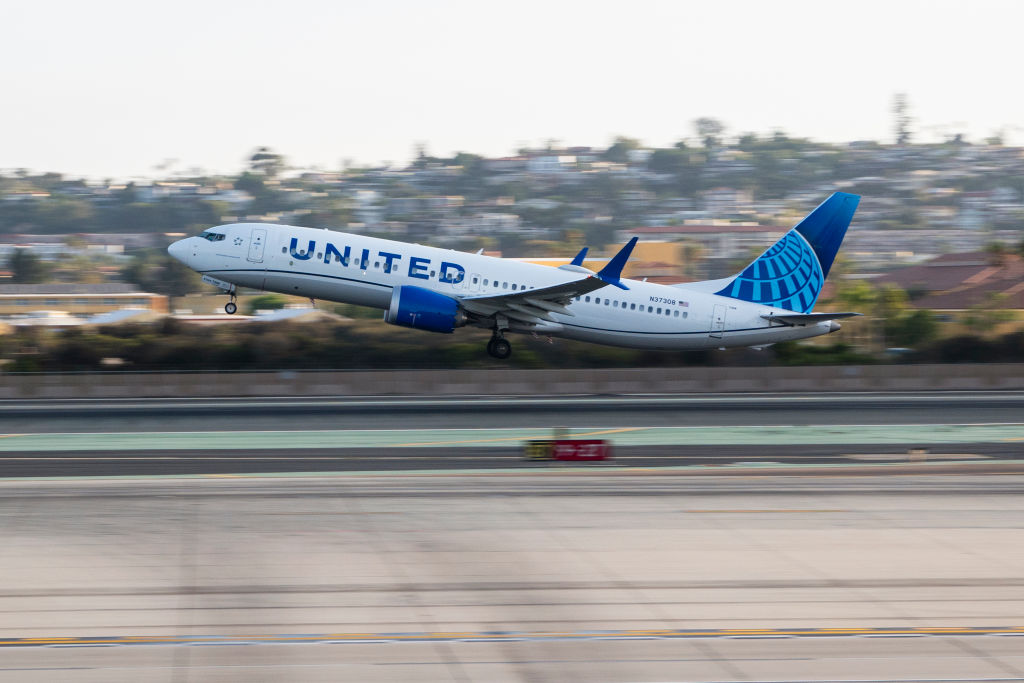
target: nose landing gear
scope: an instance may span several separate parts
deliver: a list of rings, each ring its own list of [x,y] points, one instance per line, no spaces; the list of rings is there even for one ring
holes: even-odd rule
[[[236,296],[235,292],[232,290],[230,293],[230,298],[229,302],[225,305],[224,309],[227,314],[232,315],[237,312],[237,306],[235,302]]]

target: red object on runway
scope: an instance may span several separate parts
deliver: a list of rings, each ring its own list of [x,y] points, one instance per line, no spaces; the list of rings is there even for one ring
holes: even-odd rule
[[[552,442],[551,459],[563,461],[596,461],[605,460],[611,457],[611,444],[605,440],[585,440],[559,439]]]

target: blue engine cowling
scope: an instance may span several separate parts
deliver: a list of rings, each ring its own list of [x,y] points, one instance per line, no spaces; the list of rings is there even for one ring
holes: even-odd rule
[[[403,285],[394,288],[390,304],[384,315],[384,320],[391,324],[442,333],[452,333],[454,328],[466,324],[466,316],[454,298],[420,287]]]

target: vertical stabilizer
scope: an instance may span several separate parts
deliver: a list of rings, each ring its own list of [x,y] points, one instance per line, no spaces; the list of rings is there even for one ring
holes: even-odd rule
[[[809,214],[795,227],[716,293],[720,295],[803,313],[812,311],[860,199],[858,195],[836,192]]]

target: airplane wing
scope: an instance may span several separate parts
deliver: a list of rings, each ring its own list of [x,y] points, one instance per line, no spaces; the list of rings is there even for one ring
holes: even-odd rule
[[[476,315],[486,317],[500,314],[517,321],[534,324],[553,321],[551,313],[573,316],[567,306],[573,298],[610,285],[627,291],[628,287],[621,282],[621,272],[637,241],[635,236],[608,263],[601,271],[594,273],[581,265],[587,249],[583,249],[570,264],[559,268],[570,272],[585,273],[588,277],[542,288],[497,294],[463,297],[459,300],[465,310]]]
[[[801,326],[831,320],[835,320],[863,315],[861,313],[851,312],[839,312],[835,313],[808,313],[802,314],[790,313],[760,316],[770,322],[777,322],[791,326]]]

